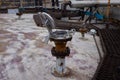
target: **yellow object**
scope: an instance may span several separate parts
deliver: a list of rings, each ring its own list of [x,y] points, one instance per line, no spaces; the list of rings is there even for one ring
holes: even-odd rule
[[[109,18],[110,12],[110,0],[108,0],[107,12],[106,13],[107,18]]]

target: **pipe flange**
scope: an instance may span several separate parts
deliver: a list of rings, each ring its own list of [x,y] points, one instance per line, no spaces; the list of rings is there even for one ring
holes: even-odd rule
[[[65,51],[56,51],[54,46],[51,51],[52,55],[56,57],[59,57],[64,58],[65,56],[69,56],[70,52],[69,46],[68,48],[67,46]]]

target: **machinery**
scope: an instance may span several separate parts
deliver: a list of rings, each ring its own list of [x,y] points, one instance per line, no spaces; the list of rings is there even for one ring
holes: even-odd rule
[[[90,15],[88,19],[92,17],[90,16],[94,16],[98,19],[99,19],[103,20],[104,16],[103,15],[99,13],[98,8],[101,7],[107,7],[106,13],[106,17],[109,18],[110,12],[110,7],[113,6],[120,5],[120,0],[86,0],[88,1],[84,0],[86,1],[82,0],[84,1],[78,0],[72,0],[69,2],[72,8],[81,8],[85,7],[83,8],[88,7],[88,8],[85,12],[84,10],[85,15]]]
[[[51,51],[52,55],[56,57],[56,66],[53,67],[51,72],[54,76],[61,77],[66,76],[70,74],[70,69],[65,66],[65,57],[68,56],[69,56],[70,52],[70,48],[68,47],[66,47],[67,42],[70,41],[71,41],[72,37],[75,32],[75,31],[74,29],[70,30],[67,30],[55,29],[56,25],[55,27],[55,23],[52,17],[48,14],[44,12],[41,12],[38,14],[41,20],[43,25],[46,27],[49,33],[48,37],[46,39],[48,40],[44,40],[48,42],[49,40],[54,42],[55,43],[55,47],[53,47]]]

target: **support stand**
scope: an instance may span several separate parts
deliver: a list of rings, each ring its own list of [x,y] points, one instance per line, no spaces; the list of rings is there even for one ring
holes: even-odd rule
[[[50,37],[51,42],[52,41],[54,41],[55,45],[55,47],[53,47],[51,51],[52,55],[56,57],[56,67],[55,65],[52,69],[52,74],[57,77],[62,77],[66,76],[70,74],[70,69],[65,66],[65,57],[68,56],[69,56],[70,52],[70,51],[69,47],[66,47],[67,40],[68,41],[69,41],[73,38],[71,37],[66,38],[62,37],[61,39],[53,37]],[[57,35],[59,36],[61,34],[65,33],[63,32],[65,31],[62,32],[61,30],[60,34]],[[60,32],[58,31],[54,32],[57,34],[58,33]]]

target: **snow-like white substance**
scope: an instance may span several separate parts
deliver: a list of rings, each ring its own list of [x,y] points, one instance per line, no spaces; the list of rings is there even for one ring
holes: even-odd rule
[[[55,77],[51,74],[51,67],[55,65],[56,64],[55,60],[57,60],[51,54],[51,49],[54,45],[54,43],[53,42],[49,42],[48,44],[43,43],[42,41],[44,38],[44,37],[48,35],[47,29],[39,27],[36,26],[33,19],[33,14],[25,14],[23,15],[21,20],[18,20],[16,15],[12,14],[0,14],[0,18],[4,20],[0,20],[0,29],[2,32],[0,32],[0,37],[1,41],[0,42],[4,42],[6,43],[5,47],[3,44],[2,46],[6,48],[4,49],[6,50],[1,50],[0,55],[0,80],[90,80],[93,76],[97,67],[99,60],[98,52],[93,39],[91,35],[87,34],[84,36],[88,39],[86,40],[80,39],[81,36],[80,33],[76,32],[72,40],[73,41],[68,42],[67,46],[69,46],[71,50],[71,54],[66,59],[66,66],[70,68],[71,69],[73,74],[70,76],[65,78],[61,78]],[[8,31],[6,32],[3,31]]]

